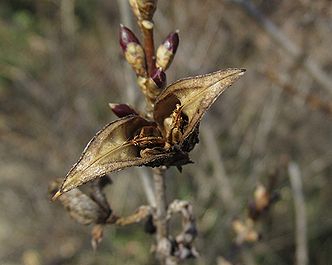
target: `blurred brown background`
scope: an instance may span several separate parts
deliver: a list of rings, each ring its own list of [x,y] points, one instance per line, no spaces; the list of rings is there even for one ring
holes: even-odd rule
[[[170,31],[180,29],[180,45],[172,67],[168,71],[168,81],[229,67],[247,68],[246,76],[219,98],[202,123],[201,142],[191,154],[194,164],[185,166],[182,175],[172,168],[168,174],[168,190],[170,198],[190,199],[193,203],[199,232],[196,246],[202,256],[185,264],[221,264],[221,255],[238,264],[295,264],[297,244],[296,236],[302,233],[308,252],[309,264],[326,265],[332,263],[332,177],[332,74],[332,6],[330,0],[280,0],[232,1],[210,0],[160,1],[155,17],[157,45]],[[142,225],[120,228],[109,227],[106,231],[104,240],[96,254],[90,248],[90,229],[75,223],[58,203],[51,203],[48,198],[47,187],[49,182],[59,176],[63,176],[78,158],[85,145],[98,129],[115,118],[107,104],[111,102],[130,102],[143,109],[143,101],[137,88],[128,89],[132,77],[126,66],[118,44],[119,23],[130,24],[126,0],[94,0],[1,0],[0,5],[0,264],[52,265],[59,264],[156,264],[149,251],[154,237],[144,234]],[[235,248],[231,224],[232,218],[243,215],[257,183],[269,183],[272,175],[276,179],[274,189],[280,196],[280,200],[274,204],[260,224],[262,238],[259,242]],[[114,184],[106,190],[111,204],[118,213],[129,213],[140,205],[147,203],[143,188],[135,170],[128,169],[114,175]],[[289,178],[288,161],[299,176],[304,206],[304,225],[299,228],[294,207],[294,188]]]

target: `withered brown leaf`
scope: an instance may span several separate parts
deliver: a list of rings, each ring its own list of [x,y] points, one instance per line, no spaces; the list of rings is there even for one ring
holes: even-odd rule
[[[133,138],[140,130],[143,126],[149,126],[154,123],[148,121],[141,117],[136,115],[131,115],[115,121],[109,124],[99,131],[89,143],[84,150],[82,155],[79,160],[71,169],[67,175],[59,191],[54,195],[53,199],[55,199],[63,193],[68,191],[105,174],[131,166],[139,166],[151,163],[158,159],[163,160],[168,155],[160,153],[156,153],[142,157],[140,155],[140,148],[134,144]]]
[[[245,70],[233,68],[219,71],[203,75],[181,79],[170,85],[160,94],[156,100],[154,108],[154,119],[166,136],[168,130],[165,126],[165,120],[173,115],[177,112],[184,114],[187,120],[186,125],[182,134],[182,142],[193,132],[205,113],[224,90],[230,86],[244,74]]]

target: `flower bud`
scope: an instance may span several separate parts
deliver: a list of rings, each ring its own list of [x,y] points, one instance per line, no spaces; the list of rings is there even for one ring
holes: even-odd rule
[[[157,59],[156,60],[156,65],[158,68],[162,68],[164,71],[168,68],[172,61],[178,47],[179,41],[178,31],[172,33],[170,33],[161,45],[158,47],[156,55]]]
[[[156,86],[160,89],[164,89],[166,85],[166,76],[165,72],[161,69],[155,69],[152,74],[151,78]]]
[[[135,114],[138,115],[136,111],[131,107],[129,105],[125,104],[109,103],[109,105],[112,111],[117,117],[121,118],[126,116]]]
[[[138,76],[144,76],[146,75],[146,71],[145,54],[143,49],[134,33],[129,29],[126,27],[122,25],[120,25],[120,45],[124,53],[125,57],[127,61],[132,67],[135,72]]]
[[[156,9],[157,4],[157,0],[136,0],[137,6],[140,13],[140,19],[145,20],[151,21],[153,16]]]

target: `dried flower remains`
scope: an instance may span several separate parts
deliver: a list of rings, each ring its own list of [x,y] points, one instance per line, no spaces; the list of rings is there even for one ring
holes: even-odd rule
[[[71,169],[65,178],[60,188],[53,198],[54,200],[62,194],[80,186],[87,182],[103,176],[108,173],[132,166],[148,166],[152,167],[165,166],[181,166],[190,163],[189,153],[198,142],[199,124],[204,114],[223,91],[230,86],[244,74],[244,69],[233,69],[221,70],[213,73],[182,79],[170,85],[159,94],[153,105],[153,119],[143,117],[130,107],[120,104],[112,104],[110,108],[121,118],[107,125],[96,134],[88,144],[79,160]],[[155,76],[157,87],[164,75],[159,72]]]

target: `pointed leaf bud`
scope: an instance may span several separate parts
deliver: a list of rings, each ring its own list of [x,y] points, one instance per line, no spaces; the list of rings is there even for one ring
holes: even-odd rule
[[[161,69],[159,68],[154,70],[151,77],[156,86],[160,89],[164,89],[166,85],[166,76],[165,72]]]
[[[179,43],[179,38],[178,31],[175,32],[171,33],[170,33],[161,45],[158,47],[156,55],[157,56],[156,65],[159,69],[159,67],[163,69],[164,71],[168,68],[172,61],[177,50]]]
[[[128,28],[121,24],[120,25],[120,45],[123,51],[124,52],[125,52],[129,43],[135,43],[140,44],[138,39],[132,31]]]
[[[112,111],[117,117],[121,118],[130,115],[134,115],[132,114],[138,115],[138,114],[133,108],[126,104],[109,103],[109,105]]]
[[[130,29],[122,25],[120,25],[120,45],[124,53],[125,57],[127,61],[132,67],[135,72],[138,76],[145,76],[146,74],[146,69],[145,56],[143,48],[135,35]]]

